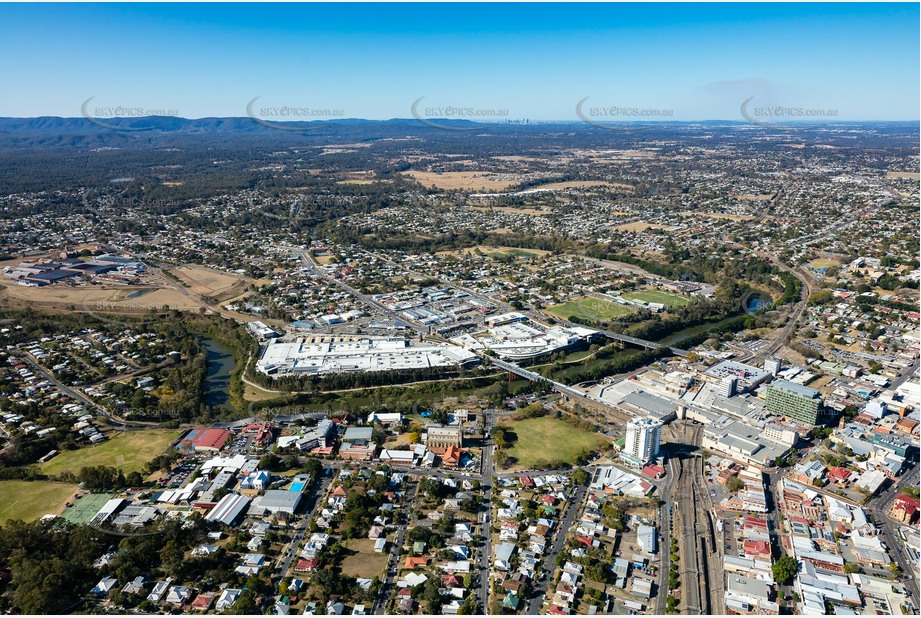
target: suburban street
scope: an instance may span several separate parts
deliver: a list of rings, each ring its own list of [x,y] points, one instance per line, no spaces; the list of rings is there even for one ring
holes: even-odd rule
[[[406,515],[406,521],[398,523],[397,532],[391,545],[386,567],[386,574],[372,608],[372,614],[377,615],[385,614],[387,600],[395,584],[399,566],[400,553],[403,546],[406,532],[409,527],[409,512],[415,496],[417,484],[411,484],[403,497],[403,508],[400,516]]]
[[[481,485],[482,495],[481,504],[485,505],[485,510],[482,514],[482,521],[480,526],[482,542],[477,558],[478,574],[479,583],[478,588],[478,597],[483,614],[489,611],[491,544],[492,506],[492,500],[494,480],[493,453],[495,446],[489,433],[495,422],[495,412],[491,410],[484,414],[484,441],[482,449],[481,468],[482,478]]]
[[[528,602],[525,613],[533,615],[540,614],[547,591],[548,586],[553,577],[553,573],[556,567],[556,560],[565,545],[567,532],[571,529],[576,515],[579,511],[581,504],[586,492],[587,487],[579,485],[575,490],[567,503],[566,512],[559,525],[554,531],[554,539],[549,553],[545,556],[542,567],[542,575],[534,585],[534,589]]]

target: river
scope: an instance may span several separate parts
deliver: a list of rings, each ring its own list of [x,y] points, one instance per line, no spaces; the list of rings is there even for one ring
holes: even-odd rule
[[[681,330],[671,334],[657,342],[662,345],[672,345],[681,340],[694,335],[720,327],[738,318],[738,314],[716,322],[710,322],[687,328]]]
[[[204,401],[209,406],[233,409],[230,399],[230,375],[235,367],[235,360],[230,350],[216,340],[204,336],[201,340],[202,347],[206,349],[207,371],[204,383]]]

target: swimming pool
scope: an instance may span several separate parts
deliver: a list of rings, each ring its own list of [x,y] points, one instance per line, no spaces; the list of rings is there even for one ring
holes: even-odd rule
[[[304,486],[304,482],[300,481],[299,481],[292,483],[293,484],[289,487],[289,491],[300,492],[302,491]]]

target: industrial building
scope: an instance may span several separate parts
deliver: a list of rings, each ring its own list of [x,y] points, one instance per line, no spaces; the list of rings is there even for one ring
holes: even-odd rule
[[[230,526],[235,524],[246,511],[250,503],[249,497],[233,494],[227,494],[217,503],[205,517],[206,521],[219,523]]]
[[[267,490],[262,496],[256,497],[250,510],[261,510],[262,512],[294,514],[300,502],[303,494],[299,491],[279,490]]]

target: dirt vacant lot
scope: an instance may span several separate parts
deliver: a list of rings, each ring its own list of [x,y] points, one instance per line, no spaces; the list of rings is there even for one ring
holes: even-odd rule
[[[221,299],[228,299],[244,292],[250,281],[243,276],[224,272],[197,265],[186,265],[169,271],[184,283],[194,293],[201,296],[209,296]]]
[[[659,229],[667,231],[678,229],[673,226],[660,225],[641,221],[619,225],[614,228],[621,231],[636,232],[642,232],[648,229]]]
[[[73,308],[78,311],[103,312],[143,312],[160,309],[165,306],[174,309],[197,309],[199,305],[175,290],[146,287],[142,288],[132,287],[107,288],[99,286],[72,286],[59,283],[39,288],[0,284],[0,298],[9,300],[12,304],[38,306],[49,308]]]
[[[341,568],[343,574],[347,576],[372,579],[376,576],[381,576],[386,566],[388,558],[388,553],[374,553],[374,540],[368,539],[352,539],[342,543],[349,549],[358,553],[347,557],[343,560]]]
[[[411,171],[407,174],[426,187],[451,190],[503,191],[521,182],[518,178],[510,178],[505,174],[501,179],[489,172],[481,171],[442,172]]]
[[[549,251],[536,249],[524,249],[513,247],[498,246],[500,247],[481,245],[475,247],[463,249],[437,252],[436,255],[452,255],[456,256],[473,254],[479,252],[495,259],[505,257],[521,257],[526,258],[541,257],[550,253]]]

